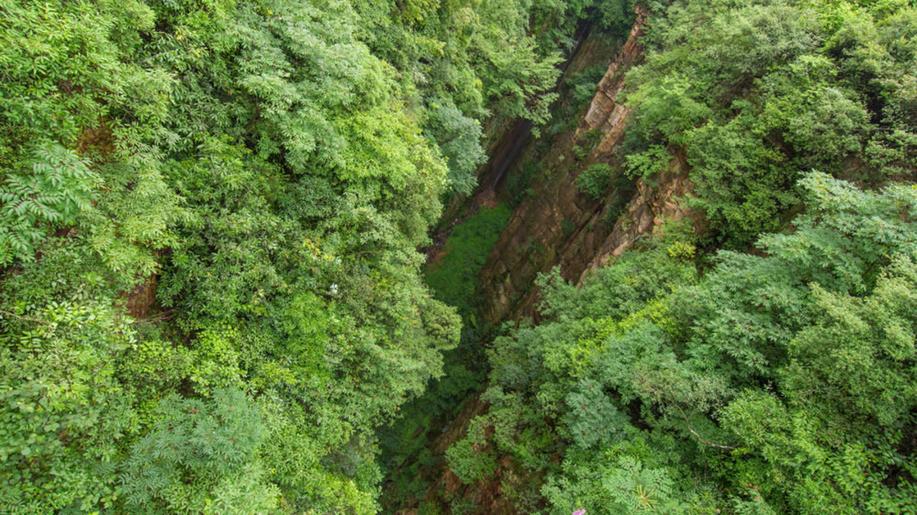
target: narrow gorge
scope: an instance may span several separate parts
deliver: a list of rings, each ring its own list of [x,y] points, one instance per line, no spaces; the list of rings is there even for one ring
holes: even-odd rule
[[[638,6],[631,30],[619,36],[584,26],[565,64],[558,88],[559,98],[552,111],[555,126],[534,137],[532,123],[522,119],[511,123],[488,149],[489,161],[478,171],[478,185],[473,194],[449,205],[427,251],[427,270],[437,274],[451,251],[464,251],[449,243],[454,233],[469,228],[486,244],[479,252],[480,265],[465,259],[444,265],[472,270],[456,280],[473,282],[466,291],[473,295],[474,305],[464,307],[465,325],[473,325],[453,359],[466,360],[457,367],[463,372],[481,373],[487,362],[481,351],[502,323],[517,324],[524,319],[538,319],[537,277],[557,267],[564,279],[577,283],[592,270],[627,251],[638,239],[655,234],[666,221],[676,221],[690,215],[683,198],[691,192],[684,156],[675,156],[667,169],[652,180],[632,179],[624,175],[620,150],[631,112],[620,100],[627,72],[645,58],[641,39],[647,19],[647,10]],[[398,497],[406,492],[389,480],[383,497],[388,509],[400,513],[430,513],[456,505],[469,507],[473,513],[514,513],[513,507],[500,493],[501,476],[515,474],[507,460],[491,478],[478,484],[464,485],[443,462],[444,451],[466,434],[470,420],[487,411],[487,403],[479,400],[480,384],[447,399],[456,404],[442,407],[430,428],[415,428],[408,437],[425,443],[393,467],[397,474],[406,469],[417,475],[413,495]],[[586,102],[574,98],[574,82],[589,80],[597,68],[603,72]],[[577,178],[589,169],[601,171],[599,190],[587,191]],[[493,224],[475,224],[475,219],[499,212]],[[426,409],[432,401],[424,396],[413,403]],[[440,391],[435,383],[426,397],[436,397]],[[417,468],[413,460],[424,460],[424,466]],[[470,245],[465,237],[457,245]],[[418,416],[408,407],[409,417]],[[448,294],[443,300],[455,302]]]

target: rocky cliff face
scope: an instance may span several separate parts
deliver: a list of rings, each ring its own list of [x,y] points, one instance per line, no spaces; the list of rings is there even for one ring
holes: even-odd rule
[[[688,178],[688,168],[683,156],[678,156],[672,160],[667,170],[660,174],[652,184],[643,180],[637,181],[637,192],[628,203],[626,210],[617,220],[612,230],[604,239],[584,269],[576,268],[566,276],[579,272],[578,283],[592,270],[606,264],[611,258],[619,256],[631,247],[640,237],[657,233],[664,222],[682,219],[690,214],[688,208],[684,205],[683,198],[691,192],[691,184]]]
[[[678,219],[687,212],[676,200],[690,192],[686,162],[680,158],[674,159],[667,171],[650,182],[629,180],[623,175],[619,153],[631,111],[619,100],[627,72],[644,57],[640,41],[646,21],[646,11],[639,10],[629,37],[610,64],[575,131],[555,138],[541,165],[548,171],[532,186],[532,192],[515,210],[482,272],[481,285],[484,302],[483,316],[490,324],[536,314],[537,292],[533,286],[536,276],[558,265],[565,279],[578,282],[588,270],[599,266],[628,249],[641,236],[651,233],[667,219]],[[578,190],[577,176],[591,166],[599,163],[608,165],[613,173],[612,186],[603,198],[595,199]]]
[[[620,139],[626,120],[630,113],[629,109],[617,100],[624,86],[624,76],[629,69],[643,59],[643,48],[640,40],[643,34],[647,15],[644,8],[638,7],[635,22],[624,44],[599,83],[594,97],[576,133],[577,137],[590,130],[600,130],[603,135],[601,142],[596,149],[596,154],[609,154]]]

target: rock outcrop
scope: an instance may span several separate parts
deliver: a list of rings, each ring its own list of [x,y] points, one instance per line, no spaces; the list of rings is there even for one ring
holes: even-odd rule
[[[656,233],[664,222],[682,219],[691,213],[681,200],[691,192],[691,184],[688,177],[688,168],[683,156],[676,156],[666,170],[656,177],[652,185],[643,180],[638,181],[636,195],[630,200],[625,211],[617,220],[612,231],[604,240],[585,269],[581,271],[577,282],[582,282],[589,271],[607,264],[611,258],[619,256],[629,249],[642,236]]]
[[[588,267],[604,262],[601,256],[615,252],[620,253],[648,229],[646,218],[652,216],[653,222],[680,212],[668,194],[653,193],[655,189],[681,194],[687,191],[683,162],[676,163],[654,188],[644,183],[635,184],[623,177],[616,153],[623,139],[631,111],[619,99],[627,72],[643,59],[644,52],[640,41],[646,22],[646,11],[638,9],[635,22],[626,41],[608,67],[575,131],[556,137],[542,165],[549,171],[533,187],[533,192],[515,210],[482,272],[481,282],[485,303],[483,316],[490,324],[534,314],[537,297],[533,284],[538,274],[559,266],[566,279],[577,281]],[[577,176],[591,164],[607,163],[616,174],[615,184],[604,198],[594,199],[582,193],[577,186]],[[664,206],[656,203],[663,198],[667,199]]]
[[[642,60],[644,53],[641,42],[647,18],[647,13],[644,7],[638,7],[636,11],[636,19],[626,41],[598,84],[596,92],[576,133],[577,137],[590,130],[599,130],[604,135],[596,150],[596,154],[608,154],[620,139],[630,110],[617,99],[624,86],[624,77],[630,68]]]

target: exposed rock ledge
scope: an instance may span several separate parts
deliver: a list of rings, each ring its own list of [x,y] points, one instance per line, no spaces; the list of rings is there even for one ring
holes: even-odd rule
[[[683,217],[684,211],[675,200],[691,191],[684,159],[675,159],[669,169],[652,182],[640,181],[613,188],[604,199],[592,199],[577,189],[577,175],[593,163],[608,163],[620,172],[618,152],[630,117],[630,109],[619,100],[627,72],[645,57],[641,41],[647,19],[646,10],[638,8],[634,25],[597,87],[595,94],[573,134],[559,136],[553,141],[549,160],[543,164],[554,172],[533,186],[534,192],[517,207],[489,257],[482,273],[481,282],[485,304],[483,311],[486,321],[493,323],[536,314],[537,292],[532,286],[538,274],[558,265],[564,278],[578,282],[586,271],[606,262],[610,256],[619,255],[643,235],[651,231],[665,219]],[[577,156],[578,147],[591,145],[588,157]]]

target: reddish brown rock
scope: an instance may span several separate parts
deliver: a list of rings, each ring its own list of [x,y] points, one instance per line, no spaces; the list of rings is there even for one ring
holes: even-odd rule
[[[523,201],[515,210],[483,269],[481,282],[485,304],[483,310],[485,319],[491,323],[533,314],[538,295],[533,286],[538,274],[560,265],[563,276],[576,281],[603,250],[614,227],[614,211],[626,205],[635,191],[626,185],[613,189],[605,199],[592,199],[580,192],[577,186],[577,176],[591,164],[602,163],[616,165],[615,151],[623,137],[630,113],[629,109],[618,101],[627,72],[644,58],[643,48],[640,42],[646,21],[646,11],[640,8],[635,22],[626,41],[608,67],[597,87],[596,93],[574,132],[556,137],[543,165],[549,172],[533,186],[534,193]],[[637,207],[628,205],[625,214],[641,212]],[[583,147],[592,144],[587,156],[583,156]],[[649,194],[642,194],[637,202],[649,200]]]
[[[632,247],[638,238],[644,235],[656,233],[665,221],[679,220],[688,215],[689,211],[682,199],[691,192],[691,184],[688,177],[688,168],[683,158],[679,156],[672,160],[668,169],[655,178],[653,186],[642,180],[637,182],[637,193],[628,204],[627,209],[616,222],[612,231],[605,239],[585,269],[580,273],[579,282],[591,270],[606,264],[611,258],[619,256]]]
[[[157,276],[154,274],[136,286],[126,297],[126,307],[129,314],[136,320],[140,320],[146,318],[155,305],[156,299],[155,297],[157,285]]]

